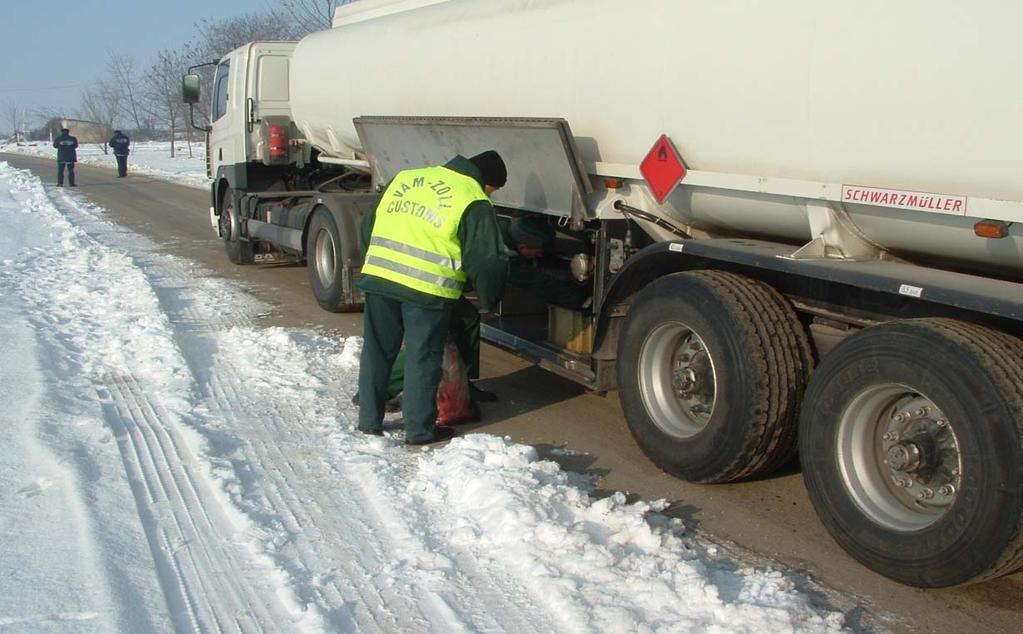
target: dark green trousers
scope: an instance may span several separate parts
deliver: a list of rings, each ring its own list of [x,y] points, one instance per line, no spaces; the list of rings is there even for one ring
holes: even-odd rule
[[[436,399],[437,389],[441,379],[443,355],[453,303],[446,304],[443,309],[429,309],[413,303],[400,301],[375,293],[366,293],[363,318],[363,346],[360,359],[359,390],[360,395],[359,428],[368,431],[381,430],[390,376],[404,338],[405,344],[403,394],[402,406],[407,441],[429,440],[436,436],[435,422],[437,417]]]
[[[473,380],[479,378],[480,366],[480,318],[479,313],[475,306],[465,298],[461,298],[453,305],[449,323],[449,332],[452,336],[461,358],[466,366],[468,379]],[[392,367],[388,385],[387,398],[391,399],[398,395],[403,389],[404,377],[404,361],[405,351],[401,350]]]

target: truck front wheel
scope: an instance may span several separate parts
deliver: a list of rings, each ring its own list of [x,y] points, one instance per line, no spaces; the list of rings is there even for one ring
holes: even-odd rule
[[[663,470],[688,480],[706,482],[724,482],[755,477],[773,471],[790,459],[795,449],[798,406],[812,363],[808,339],[793,310],[779,293],[759,282],[735,274],[717,271],[675,273],[641,290],[629,311],[619,340],[617,369],[621,403],[634,438],[648,456]]]
[[[947,319],[920,319],[870,327],[846,339],[823,360],[808,388],[801,417],[799,446],[805,485],[819,516],[833,537],[855,558],[873,570],[903,583],[921,587],[943,587],[978,581],[1008,573],[1023,565],[1023,341],[980,326]]]
[[[223,195],[219,219],[221,235],[223,239],[226,253],[230,261],[235,264],[250,264],[254,262],[254,254],[251,242],[241,239],[241,221],[235,202],[234,190],[226,189]]]
[[[320,306],[325,310],[337,313],[358,311],[362,306],[347,297],[345,290],[345,271],[341,237],[336,223],[332,215],[324,209],[320,209],[313,213],[306,238],[307,273],[315,297]]]

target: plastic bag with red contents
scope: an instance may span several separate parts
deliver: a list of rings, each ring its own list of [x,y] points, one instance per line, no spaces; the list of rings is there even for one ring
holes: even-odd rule
[[[437,406],[438,414],[436,422],[436,426],[448,426],[460,423],[473,422],[479,419],[479,408],[471,399],[466,368],[452,339],[449,337],[445,345],[444,355],[442,368],[443,372],[437,395]]]

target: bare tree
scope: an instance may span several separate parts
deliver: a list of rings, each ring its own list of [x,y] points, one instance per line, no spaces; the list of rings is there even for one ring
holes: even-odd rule
[[[251,41],[268,40],[297,40],[302,34],[283,11],[272,11],[268,13],[255,13],[217,21],[204,19],[196,25],[198,32],[196,40],[190,43],[186,48],[194,52],[179,70],[179,78],[191,65],[217,61],[230,51]],[[197,113],[196,118],[197,122],[201,119],[209,120],[210,104],[209,100],[212,94],[213,67],[206,67],[198,70],[201,80],[201,90],[204,100],[196,106]]]
[[[116,119],[120,116],[123,106],[123,93],[120,87],[114,81],[106,80],[98,82],[82,91],[81,109],[85,118],[112,128]],[[107,154],[107,145],[103,144],[103,151]]]
[[[136,131],[149,131],[152,126],[151,118],[146,116],[139,90],[139,82],[137,77],[135,59],[128,55],[116,53],[108,49],[108,60],[107,67],[109,75],[114,84],[120,87],[124,94],[124,111],[133,124]]]
[[[235,48],[252,41],[263,40],[288,40],[297,39],[302,35],[283,12],[271,11],[267,13],[254,13],[232,18],[216,21],[205,19],[198,24],[198,40],[196,48],[196,57],[202,61],[210,61],[218,59]]]
[[[49,105],[40,106],[36,105],[29,109],[29,116],[35,121],[37,126],[30,131],[30,139],[35,140],[52,140],[52,130],[48,124],[51,122],[69,117],[77,117],[80,113],[75,111],[69,112],[55,106]]]
[[[178,130],[184,126],[186,105],[181,101],[180,81],[183,70],[189,65],[186,56],[178,51],[164,49],[157,54],[157,58],[147,72],[143,90],[150,112],[159,122],[169,130],[171,143],[171,157],[175,156]],[[191,154],[191,146],[189,142],[189,151]]]
[[[6,122],[10,125],[11,131],[11,136],[16,143],[21,141],[22,134],[26,126],[27,113],[27,109],[14,101],[6,101],[3,107]]]
[[[282,10],[289,15],[300,32],[305,34],[330,28],[334,11],[337,6],[348,4],[355,0],[279,0]]]

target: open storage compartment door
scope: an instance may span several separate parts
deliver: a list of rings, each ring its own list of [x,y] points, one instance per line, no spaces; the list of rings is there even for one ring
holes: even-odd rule
[[[353,120],[371,167],[375,186],[385,184],[401,170],[445,163],[458,154],[468,157],[489,149],[498,150],[508,167],[508,182],[493,197],[494,205],[570,218],[575,224],[594,218],[593,212],[586,207],[585,201],[592,188],[581,161],[567,121],[554,118],[484,118],[364,116]]]
[[[580,157],[567,120],[555,118],[514,118],[363,116],[353,120],[369,162],[375,188],[383,186],[401,170],[445,163],[458,154],[468,157],[489,149],[498,150],[508,167],[508,182],[492,196],[498,212],[505,215],[544,214],[563,237],[573,233],[583,237],[585,224],[597,220],[595,210],[587,208],[586,202],[593,189]],[[564,345],[565,341],[579,342],[579,338],[563,331],[567,324],[577,320],[543,303],[524,301],[513,310],[500,310],[482,317],[481,336],[566,377],[592,388],[598,387],[587,346]],[[518,301],[516,289],[509,289],[504,304]]]

